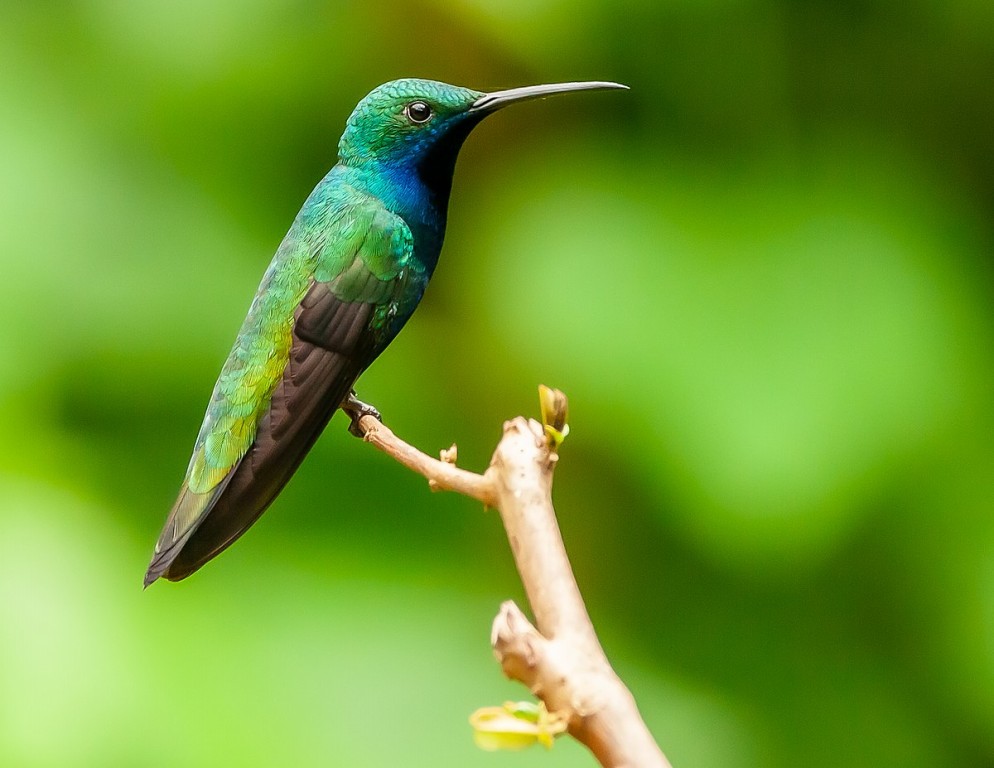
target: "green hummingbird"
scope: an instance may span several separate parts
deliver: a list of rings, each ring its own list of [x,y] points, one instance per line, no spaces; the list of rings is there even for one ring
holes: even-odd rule
[[[627,88],[612,82],[580,82],[542,85],[485,93],[430,80],[400,79],[376,87],[354,108],[338,146],[338,162],[308,196],[267,269],[215,386],[180,491],[157,542],[144,581],[146,587],[161,576],[174,581],[184,579],[231,544],[255,522],[283,488],[338,407],[351,417],[350,431],[359,436],[359,418],[379,412],[356,399],[353,386],[360,375],[397,335],[419,303],[437,263],[444,236],[448,203],[457,154],[468,134],[484,117],[512,103],[573,91]]]

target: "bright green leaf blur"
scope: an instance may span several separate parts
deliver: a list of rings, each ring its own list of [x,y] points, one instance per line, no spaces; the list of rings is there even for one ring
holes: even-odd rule
[[[458,496],[429,493],[425,483],[350,436],[337,418],[273,509],[239,544],[185,583],[139,588],[152,545],[176,492],[214,380],[268,260],[305,196],[332,164],[342,124],[358,98],[385,79],[419,75],[484,89],[566,80],[607,79],[630,84],[630,93],[581,94],[512,108],[488,120],[468,141],[456,176],[446,250],[421,310],[359,387],[397,432],[430,452],[458,441],[461,465],[483,469],[506,417],[538,414],[535,387],[541,381],[569,395],[571,438],[557,470],[556,504],[577,575],[605,647],[675,768],[966,767],[994,764],[994,4],[971,0],[565,2],[561,0],[351,3],[271,0],[12,2],[0,6],[0,559],[0,766],[15,768],[190,768],[298,766],[593,766],[593,758],[567,737],[553,750],[488,756],[475,748],[466,717],[483,704],[527,695],[502,677],[488,645],[489,625],[502,599],[524,599],[498,519]]]

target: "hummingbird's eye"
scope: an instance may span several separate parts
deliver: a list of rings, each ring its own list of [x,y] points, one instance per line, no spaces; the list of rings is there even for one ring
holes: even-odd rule
[[[430,120],[433,115],[433,111],[429,104],[423,101],[414,101],[406,106],[404,111],[407,118],[414,124],[422,124]]]

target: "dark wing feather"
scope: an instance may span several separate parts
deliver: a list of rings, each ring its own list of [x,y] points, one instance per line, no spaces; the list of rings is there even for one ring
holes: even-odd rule
[[[303,300],[297,313],[289,359],[283,375],[272,396],[270,407],[260,421],[255,440],[249,450],[226,480],[226,484],[212,501],[209,511],[161,571],[168,580],[184,579],[232,543],[256,521],[287,483],[342,401],[349,393],[357,377],[369,362],[374,336],[368,325],[376,305],[365,302],[345,302],[335,296],[328,283],[314,283]]]

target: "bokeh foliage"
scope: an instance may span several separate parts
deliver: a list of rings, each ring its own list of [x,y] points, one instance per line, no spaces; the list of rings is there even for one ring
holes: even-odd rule
[[[518,107],[490,120],[468,141],[457,175],[446,251],[421,311],[359,388],[398,432],[429,451],[457,440],[463,465],[482,468],[506,416],[537,412],[534,386],[541,380],[571,395],[572,430],[557,477],[557,506],[579,580],[605,645],[675,766],[980,766],[994,764],[994,289],[994,5],[980,0],[833,0],[398,2],[43,0],[0,4],[0,618],[0,765],[15,767],[585,765],[592,759],[566,740],[550,754],[486,755],[473,748],[466,715],[523,692],[501,679],[487,647],[488,625],[501,599],[522,596],[497,519],[458,497],[428,494],[424,483],[349,437],[338,418],[273,509],[243,542],[188,582],[139,590],[149,551],[177,487],[212,384],[265,265],[303,198],[331,164],[345,115],[370,87],[397,76],[429,76],[484,89],[555,80],[615,79],[632,85],[631,93],[589,94]]]

